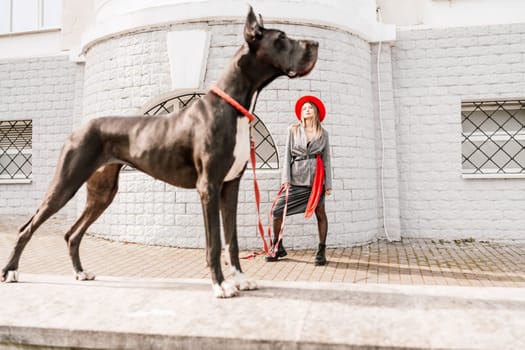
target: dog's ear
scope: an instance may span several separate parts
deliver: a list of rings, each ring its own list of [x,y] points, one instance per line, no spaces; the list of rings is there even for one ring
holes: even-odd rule
[[[262,30],[263,28],[261,24],[259,24],[251,6],[250,6],[248,15],[247,16],[244,31],[244,35],[245,41],[249,44],[253,44],[262,37]]]

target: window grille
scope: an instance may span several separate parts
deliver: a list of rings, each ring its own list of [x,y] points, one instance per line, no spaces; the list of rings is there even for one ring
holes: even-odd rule
[[[252,128],[252,136],[255,143],[256,159],[257,169],[279,169],[278,159],[278,155],[276,146],[271,135],[262,121],[255,115],[255,119]],[[248,167],[251,168],[251,164],[249,163]]]
[[[525,174],[525,100],[507,100],[499,101],[462,102],[462,158],[463,174],[482,175],[508,175]]]
[[[255,115],[255,119],[252,126],[252,136],[254,140],[256,152],[256,165],[258,169],[279,169],[277,149],[274,141],[264,123]],[[187,106],[204,95],[204,92],[192,92],[190,93],[178,94],[174,96],[163,99],[163,101],[147,109],[144,114],[148,116],[154,116],[161,115],[177,111]],[[133,169],[127,166],[123,170],[131,170]],[[251,164],[249,162],[247,167],[251,168]]]
[[[204,93],[194,92],[192,93],[187,93],[170,97],[152,107],[147,110],[144,114],[148,116],[154,116],[166,114],[176,111],[178,111],[183,108],[190,104],[204,95]]]
[[[30,179],[32,174],[32,120],[18,120],[16,121],[0,121],[0,179]]]

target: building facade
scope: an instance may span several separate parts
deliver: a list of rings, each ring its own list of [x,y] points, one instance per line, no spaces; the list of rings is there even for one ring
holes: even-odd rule
[[[333,194],[326,201],[329,224],[328,246],[349,246],[386,238],[394,241],[404,237],[499,239],[525,239],[519,212],[525,196],[521,149],[525,120],[522,101],[525,93],[525,18],[519,18],[519,1],[504,1],[507,8],[477,16],[479,24],[462,20],[462,13],[481,11],[502,2],[438,1],[393,1],[288,1],[252,1],[253,10],[263,15],[265,26],[283,29],[290,37],[313,39],[320,42],[319,60],[311,74],[299,79],[278,78],[260,94],[255,112],[275,157],[257,170],[262,202],[263,223],[280,184],[280,161],[288,125],[296,121],[293,112],[295,100],[306,93],[319,96],[327,105],[327,117],[323,124],[330,134],[333,172]],[[0,131],[0,147],[10,150],[2,155],[0,173],[0,220],[33,214],[51,179],[61,145],[72,129],[88,120],[105,115],[135,115],[179,108],[194,96],[205,92],[219,77],[224,66],[243,42],[242,29],[248,8],[243,1],[188,1],[166,0],[144,1],[95,0],[63,2],[61,29],[39,28],[29,34],[0,33]],[[111,239],[172,246],[203,247],[204,231],[199,198],[195,190],[177,189],[129,169],[121,171],[119,193],[110,207],[89,231]],[[251,171],[245,171],[239,197],[239,242],[242,248],[260,248]],[[318,240],[315,220],[294,216],[286,220],[285,245],[296,248],[313,247]],[[65,222],[73,221],[83,208],[83,190],[56,216]]]

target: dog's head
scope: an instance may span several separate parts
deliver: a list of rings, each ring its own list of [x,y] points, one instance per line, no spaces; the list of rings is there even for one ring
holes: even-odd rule
[[[251,6],[247,16],[244,31],[244,38],[249,47],[250,53],[254,55],[259,65],[265,65],[274,70],[274,77],[282,75],[286,75],[291,78],[300,77],[309,73],[314,67],[317,59],[319,43],[311,40],[295,40],[290,38],[281,30],[264,28],[262,21],[258,21]]]

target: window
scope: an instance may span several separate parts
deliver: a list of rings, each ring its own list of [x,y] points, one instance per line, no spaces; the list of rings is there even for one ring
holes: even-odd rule
[[[60,28],[62,21],[62,0],[0,0],[0,33],[23,32],[46,29],[53,28]]]
[[[144,115],[150,116],[154,116],[171,113],[171,112],[178,111],[183,108],[190,104],[204,95],[204,92],[185,92],[178,94],[170,94],[167,96],[165,95],[160,99],[163,100],[159,103],[155,103],[153,107],[147,107],[145,111],[144,110]]]
[[[504,101],[479,101],[462,103],[462,156],[463,174],[480,176],[485,175],[502,175],[506,176],[525,175],[525,100],[506,100]]]
[[[19,120],[17,121],[0,121],[0,180],[25,179],[30,179],[32,174],[32,120]]]
[[[263,122],[255,115],[255,119],[252,125],[252,136],[255,142],[256,156],[256,164],[258,169],[279,169],[278,156],[276,147],[272,137]],[[144,109],[143,113],[148,116],[155,116],[169,113],[180,110],[190,104],[204,95],[204,92],[180,92],[170,93],[161,97],[153,103],[148,104]],[[247,166],[251,168],[250,161]]]

